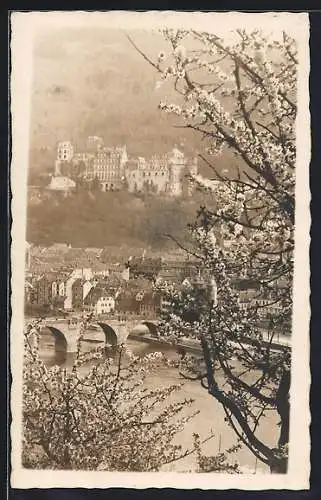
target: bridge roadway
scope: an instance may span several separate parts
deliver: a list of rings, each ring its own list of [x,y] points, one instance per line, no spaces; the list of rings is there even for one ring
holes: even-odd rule
[[[102,345],[115,347],[125,342],[128,337],[148,343],[152,343],[161,345],[168,344],[165,340],[156,339],[158,320],[131,319],[122,321],[118,319],[105,319],[93,322],[85,332],[82,341],[82,348],[87,351],[96,348],[98,345]],[[43,323],[43,344],[54,344],[54,350],[69,353],[76,352],[79,334],[80,320],[47,318]],[[267,332],[263,333],[263,344],[269,345],[272,350],[282,350],[291,348],[291,339],[281,334],[276,335],[271,342],[267,335]],[[187,352],[201,353],[201,348],[199,342],[188,339],[182,339],[175,347]],[[146,334],[138,333],[136,327],[144,327],[148,329]]]
[[[109,345],[114,347],[125,342],[129,334],[138,326],[142,326],[147,327],[149,335],[155,335],[157,331],[157,320],[149,321],[141,319],[135,320],[104,319],[92,322],[83,335],[82,344],[85,345],[85,350],[89,350],[101,345]],[[80,320],[47,318],[43,321],[42,332],[45,343],[50,344],[50,338],[51,336],[56,350],[68,352],[76,352],[77,348],[77,343],[79,336],[81,323]]]

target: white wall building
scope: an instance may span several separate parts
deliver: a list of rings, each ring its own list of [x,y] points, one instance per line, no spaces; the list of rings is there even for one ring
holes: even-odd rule
[[[111,296],[103,296],[98,299],[96,304],[95,307],[95,314],[99,315],[104,314],[106,314],[114,312],[115,308],[115,299]]]

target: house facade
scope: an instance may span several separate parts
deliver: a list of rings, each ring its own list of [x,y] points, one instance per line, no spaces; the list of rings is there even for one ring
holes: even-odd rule
[[[88,312],[96,315],[109,314],[113,314],[115,310],[115,298],[108,289],[100,285],[96,285],[91,288],[83,300],[83,309]]]

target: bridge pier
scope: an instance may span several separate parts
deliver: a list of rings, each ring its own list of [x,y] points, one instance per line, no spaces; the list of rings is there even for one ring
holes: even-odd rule
[[[53,326],[46,327],[52,332],[55,338],[55,347],[56,351],[59,350],[63,350],[68,353],[73,353],[77,351],[77,343],[79,335],[79,328],[73,328],[69,331],[68,329],[63,331]]]
[[[77,334],[73,336],[68,336],[66,340],[67,340],[67,347],[66,349],[68,353],[73,353],[77,352],[77,347],[78,335],[79,335],[77,331]]]

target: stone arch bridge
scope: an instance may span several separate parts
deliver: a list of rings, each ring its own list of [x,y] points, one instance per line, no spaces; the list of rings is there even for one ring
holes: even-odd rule
[[[127,338],[135,327],[142,326],[147,327],[147,333],[154,335],[157,333],[157,320],[148,321],[142,320],[133,320],[121,321],[112,319],[108,320],[95,321],[89,325],[83,336],[82,343],[82,350],[88,351],[94,349],[99,346],[105,346],[116,347],[121,344],[125,343]],[[52,346],[56,352],[72,353],[77,351],[77,344],[81,322],[77,321],[64,319],[46,319],[43,323],[41,334],[40,347]]]

